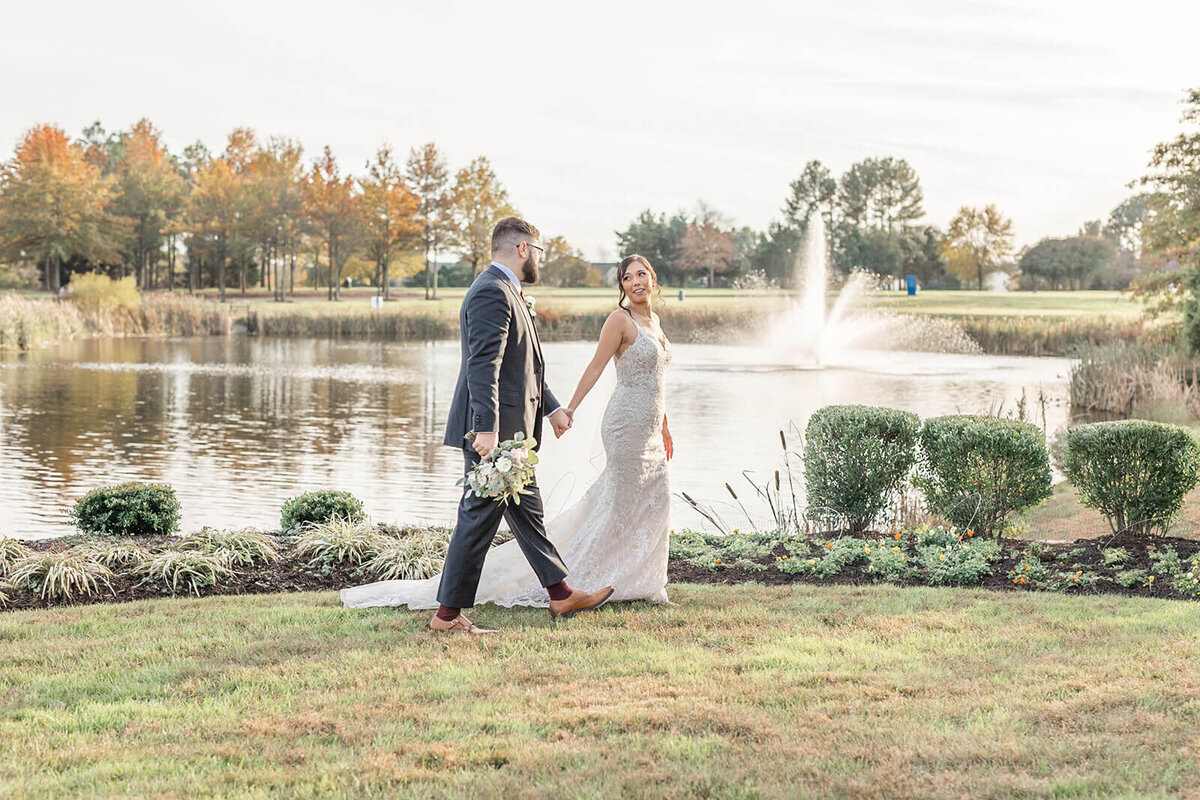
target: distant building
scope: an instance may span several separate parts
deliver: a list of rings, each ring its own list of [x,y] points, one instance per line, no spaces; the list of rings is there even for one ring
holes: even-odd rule
[[[597,270],[602,277],[603,285],[615,287],[617,284],[617,268],[620,262],[590,262],[589,266]]]

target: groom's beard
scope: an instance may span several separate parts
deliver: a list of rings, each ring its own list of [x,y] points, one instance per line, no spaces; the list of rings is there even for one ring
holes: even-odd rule
[[[521,282],[527,284],[537,284],[539,277],[538,265],[531,254],[524,262],[521,269]]]

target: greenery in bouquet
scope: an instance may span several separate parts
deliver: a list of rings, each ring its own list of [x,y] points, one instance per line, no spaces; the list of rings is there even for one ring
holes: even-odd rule
[[[533,437],[526,437],[523,432],[516,432],[512,439],[501,442],[462,479],[457,484],[467,486],[467,491],[481,498],[495,499],[506,504],[510,502],[516,505],[520,504],[522,494],[528,494],[526,488],[533,480],[538,457],[534,449],[537,443]],[[474,441],[474,431],[465,437],[470,441]]]

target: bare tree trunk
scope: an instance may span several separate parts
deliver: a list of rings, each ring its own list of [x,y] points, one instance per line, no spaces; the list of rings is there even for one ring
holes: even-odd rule
[[[439,275],[438,252],[436,244],[435,244],[433,252],[434,256],[432,267],[432,299],[436,300],[438,296],[438,279]]]
[[[225,303],[226,299],[225,270],[225,238],[223,233],[218,240],[218,278],[220,298],[220,302]]]
[[[334,243],[332,235],[328,241],[329,271],[328,301],[334,301],[334,274],[335,272]]]

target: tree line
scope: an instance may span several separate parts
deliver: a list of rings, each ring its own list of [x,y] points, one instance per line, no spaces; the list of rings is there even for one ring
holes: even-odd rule
[[[311,160],[293,139],[259,136],[249,128],[234,129],[221,152],[211,153],[201,141],[170,153],[158,128],[143,118],[127,130],[108,132],[97,122],[73,139],[57,127],[43,124],[26,132],[9,160],[0,165],[0,281],[14,270],[36,275],[43,287],[56,292],[73,273],[100,271],[116,277],[133,276],[140,289],[216,289],[223,300],[229,288],[265,287],[283,300],[299,286],[322,287],[334,301],[348,278],[374,286],[386,297],[397,279],[424,284],[426,297],[436,297],[439,282],[466,283],[488,263],[491,226],[504,215],[519,213],[488,159],[482,155],[453,173],[434,142],[410,149],[403,161],[389,145],[381,146],[356,176],[345,170],[328,147]],[[778,217],[761,231],[735,226],[711,204],[669,214],[646,209],[615,235],[618,253],[645,253],[668,285],[766,284],[790,288],[800,243],[815,215],[825,224],[832,272],[844,275],[859,269],[895,279],[914,274],[925,288],[983,287],[991,272],[1014,274],[1022,289],[1122,288],[1188,253],[1161,232],[1185,225],[1175,175],[1194,155],[1177,142],[1160,146],[1144,184],[1150,188],[1121,203],[1105,220],[1088,221],[1073,235],[1049,238],[1015,252],[1012,221],[993,205],[960,208],[944,228],[925,222],[923,190],[916,170],[902,158],[876,157],[861,159],[838,177],[818,159],[808,162],[789,185]],[[554,286],[600,285],[603,275],[564,239],[556,236],[545,241],[544,280]],[[448,254],[455,266],[438,266]]]
[[[1143,256],[1142,227],[1153,206],[1149,194],[1138,194],[1118,206],[1106,221],[1087,221],[1075,236],[1045,239],[1033,246],[1015,250],[1012,221],[991,204],[981,207],[961,206],[945,228],[924,223],[923,193],[917,173],[903,158],[875,157],[856,162],[838,178],[819,160],[809,161],[790,185],[779,215],[763,232],[730,226],[722,215],[703,203],[695,213],[680,212],[670,215],[646,209],[624,229],[616,232],[619,250],[647,254],[668,283],[683,283],[690,279],[710,284],[752,272],[771,284],[791,289],[800,243],[815,215],[821,218],[826,232],[831,271],[842,276],[861,269],[896,280],[914,274],[924,288],[983,288],[990,274],[1001,271],[1015,277],[1022,288],[1041,289],[1125,288],[1140,273]]]
[[[440,255],[460,255],[458,270],[468,279],[488,264],[491,228],[498,219],[517,212],[486,156],[478,157],[452,175],[445,158],[434,142],[411,149],[403,162],[388,144],[380,147],[358,176],[347,173],[328,146],[310,162],[297,142],[283,137],[260,138],[248,127],[232,131],[222,152],[212,153],[200,141],[171,154],[154,124],[144,118],[126,130],[108,133],[96,122],[74,140],[59,128],[45,124],[26,131],[10,160],[0,165],[0,264],[36,273],[43,287],[56,292],[74,273],[97,271],[119,278],[132,275],[140,289],[217,289],[223,301],[229,288],[266,287],[282,300],[299,286],[324,287],[334,301],[348,277],[374,285],[386,297],[395,278],[424,277],[427,297],[437,297]],[[599,276],[568,242],[559,237],[547,240],[546,272],[553,282],[598,282]]]

